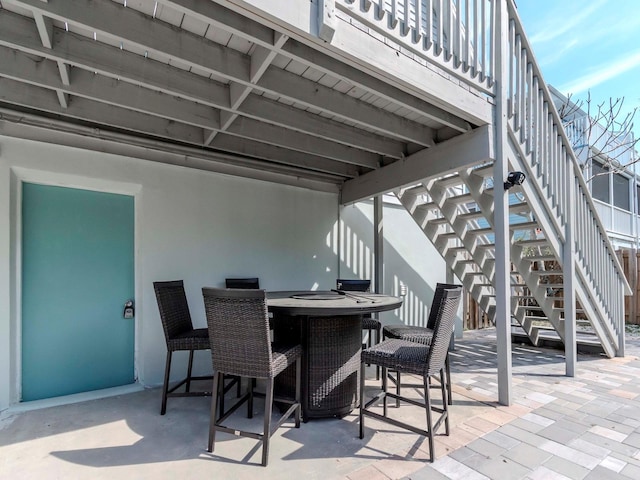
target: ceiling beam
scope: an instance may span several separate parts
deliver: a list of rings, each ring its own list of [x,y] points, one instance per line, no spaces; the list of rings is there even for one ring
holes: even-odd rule
[[[53,22],[48,18],[34,11],[34,20],[36,24],[38,32],[40,36],[42,44],[46,49],[51,49],[53,44]],[[68,108],[68,95],[57,89],[56,93],[61,106],[64,108]],[[64,76],[65,73],[61,66],[59,74],[60,73],[62,80],[69,77]]]
[[[232,136],[225,133],[221,132],[215,139],[211,146],[213,148],[255,158],[263,158],[273,162],[311,169],[320,172],[329,173],[335,175],[339,175],[347,179],[359,176],[359,169],[355,166],[331,160],[326,158],[311,154],[302,154],[299,152],[259,142]]]
[[[344,205],[373,197],[396,189],[415,184],[425,179],[439,177],[456,171],[467,166],[495,159],[493,129],[489,126],[483,126],[444,142],[430,149],[424,149],[404,159],[344,183],[340,203]]]
[[[220,130],[218,111],[209,107],[143,88],[108,77],[93,74],[85,70],[77,69],[73,72],[71,86],[62,85],[56,64],[48,60],[37,62],[25,54],[0,47],[0,76],[54,90],[60,90],[81,97],[199,127],[210,130]],[[373,169],[379,165],[380,157],[376,154],[362,151],[344,145],[240,116],[227,131],[231,134],[294,150]]]
[[[159,92],[147,89],[109,77],[94,74],[85,70],[77,69],[73,72],[71,85],[64,85],[60,79],[58,65],[48,60],[36,61],[31,57],[20,52],[13,51],[5,47],[0,47],[0,76],[46,88],[128,109],[208,129],[219,129],[219,112],[211,107],[190,102]]]
[[[265,143],[320,156],[372,169],[377,168],[380,163],[380,156],[325,140],[313,137],[293,131],[286,130],[269,124],[261,123],[245,117],[239,117],[232,126],[227,129],[227,133],[256,140]]]
[[[235,83],[231,83],[229,92],[230,94],[230,107],[234,112],[225,111],[221,113],[221,131],[226,131],[238,116],[236,112],[253,89],[253,87],[240,85]],[[250,81],[253,85],[260,79],[267,68],[276,56],[276,52],[257,45],[251,57]],[[274,34],[276,37],[273,45],[280,46],[285,43],[288,37],[281,34]],[[213,131],[205,141],[206,144],[210,144],[219,132]]]
[[[401,117],[338,91],[315,82],[306,80],[302,83],[299,76],[271,66],[265,73],[256,87],[270,93],[276,92],[280,96],[316,109],[320,105],[324,106],[321,110],[328,111],[346,121],[350,121],[379,132],[382,134],[424,146],[433,146],[435,132],[429,127]]]
[[[186,146],[182,146],[156,140],[147,139],[44,118],[33,115],[18,114],[0,108],[0,135],[106,153],[171,165],[176,167],[193,169],[249,178],[330,193],[337,193],[341,178],[322,174],[314,175],[300,169],[270,164],[257,160],[247,159]]]
[[[279,48],[270,41],[269,28],[215,2],[203,2],[196,0],[160,0],[159,2],[185,14],[196,18],[217,28],[225,30],[263,47],[275,50],[279,53],[333,76],[344,79],[355,86],[373,92],[389,101],[402,106],[413,112],[427,117],[451,127],[461,132],[468,131],[471,127],[467,122],[441,108],[422,100],[391,85],[329,56],[294,39],[289,40],[283,47]]]
[[[54,92],[4,78],[0,78],[0,102],[25,107],[80,120],[94,124],[107,124],[116,128],[161,139],[164,145],[168,139],[187,144],[192,144],[202,150],[203,130],[195,127],[169,121],[78,97],[74,101],[67,109],[63,109],[56,101]],[[351,178],[357,175],[355,168],[350,166],[311,155],[311,156],[263,145],[261,148],[259,158],[271,162],[269,165],[282,165],[281,172],[285,166],[295,167],[286,171],[298,176],[304,175],[306,170],[310,168],[318,173],[308,173],[309,178],[324,176],[335,183],[339,178]],[[251,155],[256,152],[258,148],[251,148],[252,142],[237,139],[236,143],[247,143],[247,148],[231,147],[228,151]],[[257,160],[252,160],[250,164],[257,168],[268,169],[268,165],[263,165]],[[91,130],[104,136],[108,130],[92,127]],[[149,140],[140,139],[140,144],[147,145]],[[42,119],[42,123],[57,122],[54,120]],[[231,143],[221,143],[220,147],[229,147]],[[13,115],[19,118],[22,114],[14,111]]]
[[[22,16],[0,10],[0,45],[48,58],[66,66],[70,65],[112,77],[121,79],[139,86],[162,92],[223,110],[230,111],[230,95],[228,86],[168,65],[149,59],[142,59],[139,55],[112,47],[72,33],[54,29],[53,50],[46,49],[42,46],[33,22]],[[306,111],[251,94],[236,111],[241,115],[257,119],[375,153],[393,158],[401,158],[405,149],[401,142],[321,117]]]
[[[95,32],[98,39],[103,35],[141,49],[168,56],[207,72],[250,87],[250,57],[206,39],[177,29],[168,24],[153,19],[141,13],[113,2],[98,2],[87,0],[67,0],[63,2],[43,3],[38,0],[10,0],[15,4],[61,21],[65,21]],[[259,83],[260,88],[274,95],[286,98],[348,121],[354,122],[388,136],[426,146],[433,145],[433,131],[424,125],[403,119],[364,102],[358,101],[317,83],[286,71],[270,67]],[[334,94],[342,97],[342,102],[323,103],[320,99]],[[299,91],[310,92],[317,91],[320,95],[305,95],[302,99],[297,95]],[[266,76],[275,81],[262,82]]]
[[[288,128],[315,135],[325,139],[395,159],[402,158],[406,147],[400,142],[338,122],[333,121],[321,116],[310,113],[295,107],[290,106],[252,94],[243,103],[239,111],[245,116]]]
[[[204,139],[203,129],[113,106],[80,97],[75,98],[66,109],[60,106],[53,91],[29,85],[6,78],[0,78],[0,101],[66,117],[89,122],[96,125],[106,125],[114,128],[201,146]]]

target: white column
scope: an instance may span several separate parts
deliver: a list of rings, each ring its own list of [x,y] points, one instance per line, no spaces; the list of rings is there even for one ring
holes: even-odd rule
[[[454,329],[454,334],[451,339],[450,346],[450,350],[455,350],[455,338],[459,339],[463,338],[464,320],[464,313],[465,309],[464,305],[466,302],[466,295],[463,295],[461,303],[455,320]],[[451,284],[456,282],[455,274],[452,269],[446,267],[446,283]]]
[[[331,42],[335,33],[337,26],[336,10],[335,5],[335,0],[320,0],[318,4],[318,37],[327,42]]]
[[[495,256],[496,332],[498,372],[498,402],[503,405],[512,405],[512,377],[510,299],[511,294],[510,281],[510,248],[509,225],[508,191],[502,187],[508,173],[507,150],[507,130],[508,126],[507,109],[508,53],[508,13],[506,0],[498,0],[496,4],[495,47],[496,108],[495,113],[496,160],[494,164],[494,198]]]
[[[383,249],[384,238],[383,233],[383,195],[379,195],[374,198],[374,281],[375,293],[384,293],[384,272]]]
[[[566,176],[567,182],[565,188],[567,199],[565,234],[565,242],[563,246],[563,281],[564,311],[565,327],[564,325],[565,345],[566,376],[572,377],[576,376],[577,361],[576,315],[575,274],[576,276],[575,263],[575,213],[574,209],[575,201],[575,174],[571,162],[567,161],[563,168],[569,169]]]
[[[16,390],[16,373],[12,366],[13,361],[16,357],[12,342],[12,331],[11,327],[12,317],[15,312],[15,305],[12,299],[12,295],[15,291],[11,284],[12,256],[11,242],[12,228],[12,222],[15,218],[11,209],[12,204],[9,160],[4,152],[0,150],[0,412],[8,407],[12,403],[18,400]],[[4,146],[0,136],[0,149]]]

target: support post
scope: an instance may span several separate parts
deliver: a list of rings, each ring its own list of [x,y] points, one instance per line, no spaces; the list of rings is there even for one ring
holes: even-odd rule
[[[384,236],[383,235],[383,199],[382,195],[374,196],[374,288],[376,293],[384,293],[384,272],[383,249]]]
[[[455,350],[455,340],[456,338],[460,339],[463,338],[464,306],[466,303],[466,295],[463,295],[463,302],[461,302],[458,313],[457,312],[454,327],[454,334],[451,339],[449,349],[451,351]],[[451,284],[455,283],[455,275],[452,269],[446,267],[446,283]],[[462,315],[459,315],[460,311],[463,311]]]
[[[329,43],[331,42],[335,33],[337,26],[337,22],[335,0],[320,0],[318,4],[318,37]]]
[[[566,209],[565,242],[563,248],[563,293],[565,328],[564,327],[565,345],[566,376],[575,378],[577,365],[576,311],[575,276],[576,276],[575,263],[575,213],[574,209],[575,199],[575,176],[571,162],[567,161],[563,167],[568,170],[566,177],[567,183],[565,190],[567,196]]]
[[[509,50],[508,39],[508,12],[506,0],[497,0],[496,5],[496,13],[494,33],[494,40],[496,91],[495,123],[496,159],[493,172],[494,186],[495,265],[496,329],[498,373],[498,402],[503,405],[512,405],[512,360],[511,356],[510,273],[511,260],[510,252],[508,191],[502,186],[508,172],[507,147],[508,139],[507,135],[508,121],[507,115],[508,75],[508,54]]]
[[[638,291],[638,249],[637,244],[634,247],[629,253],[629,261],[630,281],[633,294],[630,300],[629,323],[632,324],[638,324],[637,317],[638,319],[637,302],[636,296]]]

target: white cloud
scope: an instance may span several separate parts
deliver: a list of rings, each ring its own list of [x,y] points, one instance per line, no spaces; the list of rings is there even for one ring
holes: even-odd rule
[[[550,53],[546,55],[539,60],[541,66],[543,67],[550,64],[562,59],[566,59],[566,53],[575,47],[579,45],[580,42],[576,38],[564,42],[560,48],[556,48]]]
[[[545,27],[541,30],[533,34],[530,38],[532,44],[547,42],[552,41],[570,31],[576,31],[579,25],[589,18],[596,10],[606,3],[606,0],[599,0],[601,1],[591,3],[588,7],[571,16],[566,16],[567,12],[563,12],[559,10],[552,12],[555,17],[553,21],[548,21]],[[590,21],[588,30],[592,30],[593,21]]]
[[[625,57],[616,60],[607,64],[603,64],[599,66],[591,72],[581,77],[574,79],[560,88],[560,91],[567,93],[577,94],[588,90],[606,81],[616,77],[640,65],[640,50],[634,53],[625,55]]]

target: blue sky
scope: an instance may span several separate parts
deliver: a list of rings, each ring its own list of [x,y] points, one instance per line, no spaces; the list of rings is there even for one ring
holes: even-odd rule
[[[516,0],[519,14],[546,82],[566,94],[572,93],[575,100],[587,99],[587,93],[591,91],[592,109],[598,103],[621,97],[625,98],[624,106],[627,111],[640,106],[640,0]],[[640,112],[636,114],[634,133],[640,137]]]

